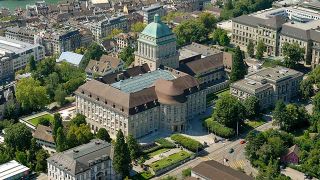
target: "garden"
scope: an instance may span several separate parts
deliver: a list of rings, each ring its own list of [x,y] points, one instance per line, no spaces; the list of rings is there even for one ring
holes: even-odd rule
[[[189,150],[193,152],[197,152],[203,149],[204,147],[201,143],[193,139],[180,134],[173,134],[172,136],[171,134],[171,139],[175,141],[176,143]]]
[[[51,114],[47,113],[42,115],[26,120],[30,123],[36,127],[38,124],[42,124],[51,123],[53,120],[53,116]]]

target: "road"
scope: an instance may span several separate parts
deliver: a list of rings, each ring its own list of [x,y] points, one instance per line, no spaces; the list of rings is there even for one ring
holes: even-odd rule
[[[252,173],[253,175],[257,175],[257,170],[252,167],[251,166],[249,161],[245,159],[244,150],[245,144],[240,144],[240,142],[245,136],[245,134],[241,135],[240,135],[238,139],[233,141],[228,141],[216,143],[209,145],[209,147],[204,150],[205,155],[197,157],[194,159],[170,171],[159,177],[153,178],[156,179],[160,179],[169,175],[182,179],[181,174],[184,169],[191,168],[199,164],[200,162],[208,160],[215,160],[221,163],[236,169],[240,168],[244,169],[247,174],[248,174]],[[265,131],[271,128],[273,128],[272,123],[271,121],[268,122],[256,128],[255,130],[260,131]],[[234,150],[233,154],[228,152],[230,148],[231,148],[235,149]],[[225,158],[229,159],[228,160],[225,164],[224,159]]]

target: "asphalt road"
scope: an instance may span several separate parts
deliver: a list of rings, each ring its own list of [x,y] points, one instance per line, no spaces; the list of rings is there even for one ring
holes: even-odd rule
[[[160,179],[169,175],[182,179],[181,174],[184,169],[191,168],[199,164],[200,162],[208,160],[215,160],[221,163],[231,167],[235,169],[240,168],[244,169],[247,174],[251,174],[255,175],[257,174],[257,170],[250,166],[250,162],[245,158],[244,151],[245,144],[240,144],[240,142],[245,136],[245,134],[239,136],[237,140],[221,142],[216,143],[212,144],[202,152],[205,155],[194,158],[196,159],[191,160],[184,164],[166,173],[159,177],[153,179]],[[264,131],[268,129],[273,128],[271,120],[255,129],[258,131]],[[230,148],[234,149],[234,153],[229,153]],[[224,162],[224,158],[228,158],[228,162]]]

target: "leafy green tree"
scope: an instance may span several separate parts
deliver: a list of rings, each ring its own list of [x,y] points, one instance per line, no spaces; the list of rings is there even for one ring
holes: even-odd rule
[[[62,127],[59,127],[57,131],[55,140],[56,144],[57,151],[60,152],[61,152],[67,149],[66,138],[63,131]]]
[[[246,66],[243,59],[243,55],[242,51],[241,51],[239,46],[238,45],[233,56],[232,65],[232,67],[230,77],[230,81],[233,82],[234,82],[238,80],[243,79],[247,72]]]
[[[62,119],[61,115],[59,113],[55,113],[54,115],[53,126],[53,130],[52,132],[55,139],[55,137],[59,128],[63,128]]]
[[[78,127],[82,124],[86,125],[86,117],[83,115],[78,113],[71,121],[70,124],[73,125],[78,126]]]
[[[50,123],[49,119],[42,117],[39,119],[39,124],[40,124],[44,126],[50,126],[51,123]]]
[[[28,156],[28,160],[29,164],[28,167],[32,168],[30,169],[35,169],[36,157],[36,152],[38,152],[41,148],[37,143],[35,138],[32,138],[31,143],[29,150],[27,154]]]
[[[138,32],[139,33],[143,31],[146,26],[147,25],[142,22],[138,22],[131,25],[131,31],[134,32]]]
[[[90,45],[84,54],[84,58],[83,59],[80,63],[80,65],[79,65],[81,69],[85,69],[91,59],[98,60],[99,60],[102,55],[104,54],[104,50],[103,47],[96,43],[94,43]]]
[[[259,40],[257,45],[256,56],[257,59],[261,60],[263,57],[264,52],[265,52],[267,47],[266,46],[262,40]]]
[[[313,88],[313,80],[312,80],[309,78],[302,80],[300,84],[300,93],[303,99],[307,99],[311,97],[314,93]]]
[[[254,96],[249,96],[251,97],[246,98],[243,103],[244,106],[246,111],[246,117],[250,118],[254,118],[258,116],[260,112],[260,103],[258,99]]]
[[[231,0],[227,0],[225,4],[225,9],[230,10],[234,9],[233,8],[233,1]]]
[[[254,44],[252,40],[249,40],[249,42],[247,46],[247,52],[251,58],[254,57]]]
[[[123,30],[119,29],[115,29],[117,28],[113,29],[112,29],[111,33],[107,36],[107,39],[112,39],[116,36],[121,33],[123,33]]]
[[[90,140],[94,138],[94,136],[91,132],[91,131],[90,127],[85,124],[80,124],[79,126],[73,125],[71,125],[68,131],[67,138],[68,148],[70,148],[90,142]]]
[[[312,100],[313,108],[313,113],[319,113],[320,111],[320,93],[317,93]]]
[[[84,55],[87,49],[84,47],[79,47],[81,48],[77,48],[75,51],[75,53],[79,54]]]
[[[227,34],[226,32],[222,34],[219,38],[219,44],[222,46],[228,46],[230,43],[230,39]]]
[[[121,130],[119,130],[116,137],[116,141],[114,147],[114,151],[113,166],[116,172],[120,174],[124,177],[129,175],[130,168],[130,163],[131,161],[130,156],[127,155],[130,154],[127,143],[126,144],[124,136]]]
[[[126,47],[121,51],[119,55],[120,59],[124,61],[125,62],[125,66],[128,67],[131,65],[134,60],[134,49],[132,47],[128,46]]]
[[[304,49],[300,47],[298,43],[288,44],[290,43],[285,43],[282,48],[284,57],[284,63],[286,67],[291,68],[295,68],[300,61],[304,59]]]
[[[45,87],[41,86],[40,87],[40,82],[31,78],[24,78],[17,83],[16,89],[16,93],[15,93],[17,101],[20,103],[22,109],[25,110],[39,110],[45,107],[45,106],[48,102],[48,98],[47,96]]]
[[[272,112],[274,121],[274,124],[278,125],[283,127],[285,123],[286,125],[288,121],[290,121],[288,114],[286,112],[286,106],[284,102],[282,101],[277,101],[275,107],[274,111]]]
[[[6,133],[4,136],[4,141],[6,145],[13,148],[18,151],[23,151],[27,149],[29,149],[31,143],[32,135],[31,131],[30,130],[26,125],[21,123],[17,123],[12,125],[6,129]]]
[[[36,157],[36,165],[35,170],[38,172],[47,172],[47,163],[46,159],[50,156],[49,155],[46,150],[42,149],[41,149],[37,152]]]
[[[140,144],[137,141],[131,134],[129,136],[128,134],[127,140],[128,150],[129,148],[131,160],[134,160],[138,158],[141,152]]]
[[[29,57],[29,61],[28,64],[30,68],[30,70],[31,72],[36,70],[36,62],[34,56],[33,55]]]
[[[100,128],[97,133],[96,136],[98,138],[105,141],[110,143],[112,139],[111,139],[109,134],[105,128]]]
[[[5,105],[3,118],[6,119],[12,119],[17,120],[19,117],[20,109],[16,102],[14,101],[16,100],[9,100]]]
[[[166,177],[159,179],[162,180],[177,180],[177,178],[173,176],[166,176]]]
[[[55,95],[54,100],[61,106],[62,106],[66,103],[66,99],[67,95],[66,91],[61,88],[60,88],[55,91]]]
[[[28,165],[28,161],[27,154],[23,151],[18,151],[14,154],[16,154],[15,159],[20,163],[23,165],[27,166]]]
[[[202,12],[199,16],[199,20],[209,32],[213,31],[214,27],[215,29],[215,25],[217,21],[217,20],[214,15],[213,15],[210,13],[206,12]]]
[[[192,176],[191,175],[191,168],[186,168],[188,169],[185,169],[182,171],[182,175],[184,178]]]
[[[56,90],[58,86],[59,88],[60,81],[59,74],[56,72],[52,72],[54,73],[49,74],[49,76],[44,79],[45,83],[45,88],[46,86],[47,93],[49,96],[49,97],[51,100],[54,99],[55,94],[55,90]]]
[[[211,34],[210,35],[211,38],[220,45],[223,46],[228,46],[230,42],[230,39],[227,34],[227,31],[224,30],[220,28],[216,28],[218,29],[214,29],[216,30]]]
[[[56,61],[55,57],[49,57],[44,59],[38,63],[37,62],[36,70],[32,72],[32,77],[36,80],[40,81],[42,83],[44,82],[44,78],[49,76],[49,74],[53,73],[55,70]]]
[[[222,124],[228,127],[236,129],[237,123],[241,124],[243,121],[245,116],[244,112],[244,108],[240,101],[238,100],[234,97],[230,95],[225,95],[223,96],[217,100],[215,108],[213,115],[213,119]]]
[[[182,46],[190,43],[193,42],[201,43],[207,41],[209,32],[206,28],[205,25],[200,22],[196,20],[188,20],[186,21],[185,21],[180,24],[173,30],[177,37],[177,44],[178,46]]]

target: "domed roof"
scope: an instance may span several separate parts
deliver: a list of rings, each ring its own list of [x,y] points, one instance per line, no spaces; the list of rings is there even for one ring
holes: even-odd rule
[[[176,86],[176,84],[172,81],[170,81],[162,79],[158,79],[155,83],[155,91],[158,97],[159,102],[163,103],[164,104],[178,104],[186,102],[187,100],[184,94],[184,90]]]
[[[171,29],[165,24],[161,21],[159,16],[157,13],[154,17],[154,22],[151,23],[147,25],[145,29],[142,32],[142,34],[156,38],[160,38],[166,36],[171,35],[172,33]]]

